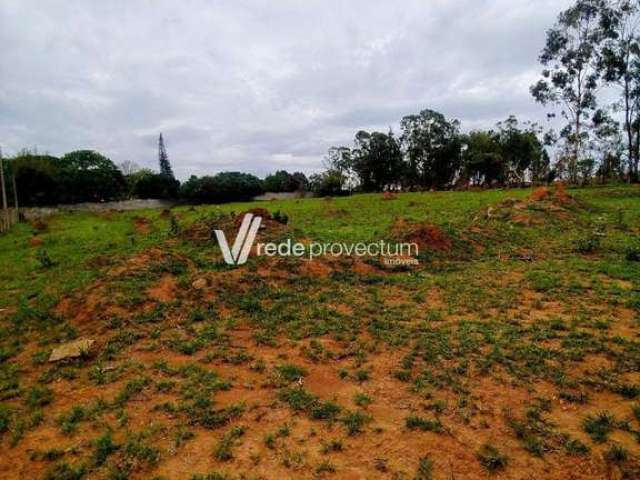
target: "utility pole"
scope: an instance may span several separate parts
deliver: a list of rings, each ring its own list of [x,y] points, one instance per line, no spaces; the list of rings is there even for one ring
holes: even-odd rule
[[[20,218],[19,207],[16,178],[15,171],[15,167],[12,172],[12,182],[14,198],[14,205],[16,217],[16,219],[18,222]]]
[[[9,213],[7,204],[7,200],[5,184],[4,171],[2,151],[0,146],[0,181],[2,193],[2,203],[5,220],[5,228],[8,229],[10,225]]]

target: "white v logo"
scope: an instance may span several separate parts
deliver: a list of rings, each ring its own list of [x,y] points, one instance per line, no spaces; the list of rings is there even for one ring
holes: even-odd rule
[[[231,249],[230,249],[225,235],[222,230],[215,230],[215,234],[221,249],[225,262],[231,265],[241,265],[246,263],[252,246],[254,242],[262,221],[262,217],[254,217],[253,214],[247,213],[244,217],[237,236]]]

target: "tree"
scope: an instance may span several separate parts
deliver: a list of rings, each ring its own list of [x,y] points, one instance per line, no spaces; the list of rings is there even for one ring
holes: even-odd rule
[[[161,132],[159,136],[158,147],[158,154],[159,162],[160,174],[172,179],[175,179],[168,157],[165,147],[163,137]]]
[[[11,170],[15,177],[18,193],[18,199],[21,206],[36,206],[49,205],[60,203],[58,196],[58,184],[61,165],[59,159],[53,156],[40,154],[23,149],[20,153],[8,162]]]
[[[533,182],[538,182],[548,174],[549,158],[539,138],[540,130],[535,124],[525,123],[522,129],[515,116],[510,116],[507,120],[498,123],[495,130],[487,131],[474,131],[464,137],[465,149],[463,154],[465,177],[477,184],[483,183],[487,185],[524,184],[529,173]]]
[[[295,187],[295,191],[306,191],[309,187],[309,181],[304,173],[300,172],[295,172],[291,175],[292,183]]]
[[[122,173],[111,160],[97,152],[90,150],[78,150],[65,154],[60,160],[60,168],[58,184],[59,188],[58,198],[63,203],[102,201],[116,200],[122,196],[126,190],[126,183]]]
[[[525,182],[526,172],[530,170],[532,166],[535,162],[540,161],[544,150],[543,146],[539,138],[540,130],[536,124],[526,123],[522,129],[516,117],[512,115],[506,120],[497,124],[496,136],[501,150],[505,168],[503,180],[504,183],[521,184]]]
[[[201,177],[191,176],[188,181],[183,184],[180,189],[180,196],[187,201],[194,203],[221,203],[237,201],[247,201],[264,192],[262,181],[258,178],[252,175],[238,172],[223,172],[213,176],[207,176]]]
[[[638,127],[640,118],[640,0],[609,0],[601,11],[601,24],[606,33],[606,40],[602,46],[601,57],[601,67],[604,71],[604,77],[609,85],[614,85],[620,88],[621,94],[620,100],[614,105],[614,109],[623,112],[624,121],[623,126],[625,134],[626,150],[629,179],[635,182],[639,181],[638,168],[640,161],[640,131]]]
[[[402,176],[403,163],[402,154],[399,143],[395,138],[392,131],[388,133],[359,131],[355,137],[355,148],[351,151],[350,160],[351,168],[357,176],[362,190],[366,192],[385,190],[399,184]]]
[[[621,133],[620,124],[615,120],[605,110],[597,110],[593,117],[594,135],[596,140],[594,150],[598,155],[601,160],[597,173],[602,183],[613,178],[623,176],[623,167],[622,163],[623,149],[624,142]]]
[[[118,165],[119,169],[122,171],[123,175],[128,176],[136,173],[141,170],[140,166],[137,163],[130,160],[125,160]]]
[[[335,169],[329,169],[324,172],[317,174],[310,175],[310,188],[317,196],[337,196],[345,194],[344,186],[347,180],[346,176],[342,171]]]
[[[267,176],[264,181],[264,190],[270,192],[293,192],[306,189],[308,185],[308,181],[305,175],[299,171],[291,174],[284,170],[281,170]]]
[[[326,169],[329,170],[333,170],[340,173],[345,180],[341,183],[341,188],[347,187],[351,191],[358,183],[358,178],[352,168],[352,159],[353,157],[351,148],[343,146],[335,146],[329,148],[323,162]],[[311,186],[312,192],[313,190],[313,186]]]
[[[407,163],[404,178],[404,184],[410,188],[418,187],[423,189],[440,188],[445,188],[451,184],[459,172],[462,163],[461,156],[461,142],[459,132],[460,123],[456,120],[449,121],[441,113],[429,109],[421,111],[418,115],[405,116],[401,121],[401,143],[406,153]]]
[[[543,148],[539,157],[535,158],[532,163],[530,168],[531,174],[531,180],[533,184],[538,184],[547,181],[550,183],[554,180],[550,177],[552,173],[550,168],[551,162],[548,152]]]
[[[466,147],[463,154],[465,170],[465,178],[472,183],[478,185],[483,184],[490,185],[495,182],[503,183],[505,178],[505,169],[501,146],[498,142],[496,136],[493,132],[477,131],[471,131],[463,140]]]
[[[173,199],[177,198],[180,185],[179,181],[158,173],[153,172],[149,170],[142,170],[126,178],[130,181],[130,190],[133,196],[143,199]]]
[[[545,68],[542,73],[542,79],[530,88],[535,100],[544,105],[554,104],[561,107],[561,115],[568,123],[562,131],[562,136],[571,147],[573,153],[568,166],[570,182],[577,182],[578,163],[585,155],[584,145],[590,136],[585,127],[590,112],[596,109],[596,91],[599,84],[598,47],[605,32],[598,19],[603,5],[602,0],[577,0],[576,4],[560,14],[556,25],[547,32],[546,44],[540,57],[540,62]]]

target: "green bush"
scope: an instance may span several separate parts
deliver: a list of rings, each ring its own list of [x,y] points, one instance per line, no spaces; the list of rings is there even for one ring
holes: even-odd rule
[[[188,181],[184,183],[180,189],[180,198],[190,203],[202,204],[213,203],[213,204],[240,201],[248,201],[264,192],[262,181],[253,175],[236,172],[225,172],[212,176],[208,176],[200,177],[192,176]]]

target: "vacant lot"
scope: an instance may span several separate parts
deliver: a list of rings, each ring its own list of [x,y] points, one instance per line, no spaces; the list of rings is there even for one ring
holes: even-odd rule
[[[624,186],[578,190],[531,190],[355,196],[350,198],[293,200],[132,212],[76,213],[21,225],[0,239],[0,430],[2,478],[64,479],[94,478],[239,479],[322,478],[457,479],[563,479],[640,478],[640,188]],[[212,229],[223,228],[232,242],[240,213],[259,206],[277,214],[259,234],[259,240],[346,241],[409,240],[420,244],[420,267],[389,268],[378,259],[328,258],[313,260],[252,257],[244,267],[225,266]],[[96,340],[76,358],[49,363],[54,348],[77,339]]]

